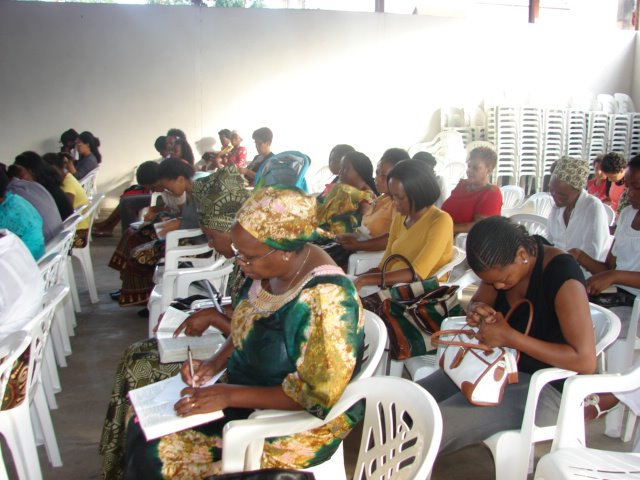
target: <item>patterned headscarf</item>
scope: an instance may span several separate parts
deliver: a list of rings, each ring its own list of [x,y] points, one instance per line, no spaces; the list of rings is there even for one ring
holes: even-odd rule
[[[575,189],[580,190],[584,189],[587,183],[589,171],[589,166],[588,161],[568,156],[562,156],[556,163],[552,176],[552,178],[565,182]]]
[[[300,248],[307,242],[312,241],[318,238],[317,228],[316,199],[307,195],[301,190],[294,187],[281,185],[274,185],[262,189],[254,193],[244,204],[238,212],[236,218],[238,223],[257,240],[279,250],[292,251]]]
[[[229,232],[236,214],[242,205],[249,196],[249,192],[244,188],[244,179],[236,166],[227,166],[214,172],[208,176],[194,181],[192,190],[200,223],[208,228],[222,232]]]

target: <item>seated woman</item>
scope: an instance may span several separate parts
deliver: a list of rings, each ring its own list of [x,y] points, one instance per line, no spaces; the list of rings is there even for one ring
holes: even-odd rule
[[[229,151],[226,162],[227,165],[234,165],[239,168],[243,168],[246,166],[247,158],[247,151],[245,147],[241,145],[243,139],[238,132],[234,130],[231,134],[230,141],[231,141],[232,149]]]
[[[35,260],[38,261],[45,251],[44,238],[42,226],[43,221],[39,213],[29,202],[18,195],[7,191],[9,179],[4,170],[0,168],[0,229],[7,229],[21,239],[26,246]]]
[[[590,295],[597,295],[612,285],[619,285],[640,288],[640,155],[631,158],[626,169],[625,180],[629,204],[619,214],[613,243],[604,262],[592,257],[582,250],[577,248],[569,251],[583,268],[593,274],[587,281],[587,288]],[[629,307],[614,307],[615,312],[619,315],[624,325],[628,324],[631,312]],[[623,326],[621,335],[623,339],[626,335],[626,327]]]
[[[611,184],[602,170],[601,167],[603,155],[598,155],[593,161],[594,177],[587,182],[587,192],[602,201],[606,200],[608,196],[608,192],[610,188]]]
[[[77,179],[70,173],[65,171],[65,158],[63,154],[57,153],[48,153],[43,156],[43,160],[51,166],[58,174],[62,179],[62,189],[69,199],[73,207],[77,211],[90,203],[84,189]],[[86,246],[88,238],[89,219],[86,219],[77,224],[76,233],[73,244],[75,248],[82,248]]]
[[[180,138],[176,138],[172,150],[172,157],[180,159],[186,161],[189,165],[194,166],[195,162],[193,153],[192,149],[186,139]]]
[[[326,184],[324,190],[316,197],[319,202],[323,202],[326,197],[334,186],[339,182],[339,174],[343,157],[348,153],[355,151],[355,148],[346,144],[338,144],[331,149],[329,156],[328,165],[330,172],[335,176],[330,183]]]
[[[102,478],[112,480],[122,478],[124,474],[124,451],[127,423],[132,414],[128,397],[128,391],[177,375],[182,363],[160,363],[157,342],[155,337],[132,344],[125,352],[118,367],[101,438],[100,453],[103,457],[102,470]],[[193,194],[197,207],[200,226],[207,236],[209,245],[226,258],[233,258],[230,230],[237,211],[250,194],[244,187],[244,179],[235,167],[220,169],[210,176],[194,181]],[[200,336],[210,326],[221,330],[226,337],[229,333],[230,314],[220,314],[213,308],[205,308],[194,313],[177,329],[176,334],[184,330],[185,334],[191,336]],[[232,305],[236,304],[237,296],[244,277],[240,274],[230,279],[230,284],[236,287],[231,290]]]
[[[583,373],[592,373],[595,369],[595,341],[582,272],[572,257],[555,247],[545,246],[541,237],[531,237],[524,227],[513,224],[508,218],[496,216],[478,222],[469,232],[466,251],[469,265],[482,281],[468,308],[467,323],[479,327],[485,345],[516,348],[520,353],[518,367],[519,383],[506,386],[500,405],[495,407],[476,406],[469,403],[459,389],[441,369],[418,383],[432,394],[438,403],[443,417],[443,436],[439,453],[450,453],[468,445],[478,443],[499,431],[517,429],[521,427],[531,374],[540,369],[553,366]],[[554,386],[548,385],[543,389],[538,404],[537,423],[541,425],[555,423],[561,395]],[[527,308],[518,309],[507,324],[504,318],[510,307],[523,298],[530,300],[534,307],[534,315],[529,335],[524,335],[529,313]]]
[[[47,164],[42,159],[39,154],[32,151],[25,151],[16,157],[14,161],[15,166],[20,167],[17,174],[18,178],[25,180],[34,181],[40,184],[50,193],[54,200],[57,208],[63,221],[74,213],[74,209],[70,201],[61,188],[62,182],[62,177]]]
[[[193,382],[198,386],[226,367],[229,383],[184,390],[185,396],[175,406],[178,415],[188,415],[224,409],[225,417],[214,422],[147,442],[138,424],[131,420],[127,430],[127,478],[200,478],[220,472],[221,432],[227,421],[246,417],[256,408],[303,410],[322,418],[339,398],[360,364],[363,350],[363,315],[357,295],[352,283],[320,248],[306,243],[317,236],[316,200],[295,189],[268,187],[257,192],[243,205],[231,230],[237,261],[249,280],[243,289],[231,321],[231,335],[223,347],[208,361],[194,362],[195,375],[190,377],[188,365],[183,366],[182,375],[186,384]],[[342,440],[362,417],[362,405],[357,405],[323,427],[295,435],[270,439],[264,445],[262,467],[304,468],[318,464],[331,456]]]
[[[549,241],[559,249],[566,250],[573,248],[579,248],[593,258],[601,259],[605,257],[609,235],[608,220],[604,207],[601,201],[584,190],[589,170],[588,163],[581,159],[564,156],[557,161],[549,185],[549,191],[555,202],[548,219]]]
[[[450,214],[454,223],[454,234],[468,232],[475,223],[484,218],[496,215],[500,215],[502,206],[502,194],[498,187],[489,183],[490,176],[497,163],[497,155],[493,149],[486,147],[477,147],[470,151],[467,163],[467,180],[462,179],[454,189],[449,197],[442,205],[442,210]]]
[[[393,217],[386,249],[379,267],[358,276],[354,283],[358,289],[367,286],[379,286],[382,282],[381,268],[386,259],[393,254],[400,254],[408,260],[420,279],[426,279],[451,260],[453,243],[453,223],[451,217],[434,205],[440,193],[435,177],[423,162],[416,160],[406,160],[397,164],[388,174],[388,188],[397,214]],[[394,261],[390,267],[392,271],[385,276],[389,284],[413,281],[411,270],[402,261]]]
[[[361,229],[366,231],[368,238],[359,239],[355,234],[345,234],[336,236],[336,241],[341,245],[342,249],[348,252],[361,251],[381,251],[386,248],[392,219],[394,212],[393,201],[389,193],[387,182],[387,176],[394,166],[401,161],[409,159],[409,155],[405,150],[398,148],[390,148],[384,152],[376,167],[375,186],[380,195],[371,204],[372,208],[365,212],[362,218]],[[337,259],[333,254],[332,258]],[[348,253],[344,257],[348,258]]]
[[[160,165],[158,171],[158,180],[156,188],[166,190],[176,198],[186,194],[186,199],[179,218],[172,218],[168,214],[160,213],[152,223],[144,226],[138,230],[129,229],[122,237],[109,263],[110,267],[119,271],[122,282],[121,290],[118,299],[120,306],[146,304],[153,287],[153,274],[156,264],[163,252],[163,243],[157,240],[165,238],[169,232],[179,229],[197,228],[198,224],[195,206],[191,195],[192,187],[193,167],[182,160],[171,158],[163,161]],[[162,226],[154,226],[159,221],[163,221]]]
[[[76,149],[79,156],[79,161],[75,162],[68,158],[66,165],[68,171],[80,180],[97,167],[101,163],[102,157],[99,150],[100,140],[88,131],[81,132],[76,141]]]
[[[256,175],[261,166],[265,161],[274,156],[273,152],[271,150],[271,146],[273,139],[273,132],[267,127],[261,127],[253,132],[252,137],[254,141],[257,153],[258,153],[246,167],[240,169],[241,173],[246,177],[250,185],[254,185],[255,181]]]
[[[41,185],[34,181],[24,180],[15,175],[19,174],[17,166],[12,165],[7,169],[7,173],[10,180],[7,190],[22,197],[35,207],[42,218],[43,222],[43,233],[45,244],[54,237],[63,229],[62,219],[51,194]],[[5,168],[2,164],[0,168]]]
[[[602,202],[610,204],[616,214],[619,214],[619,203],[624,192],[625,188],[625,170],[627,163],[623,155],[616,152],[609,152],[602,157],[601,169],[610,185],[607,196]]]
[[[364,153],[353,151],[343,156],[340,174],[340,182],[334,186],[324,200],[318,204],[318,222],[321,228],[335,235],[347,232],[353,232],[360,224],[362,213],[368,209],[376,194],[375,183],[372,177],[373,167],[369,158]]]

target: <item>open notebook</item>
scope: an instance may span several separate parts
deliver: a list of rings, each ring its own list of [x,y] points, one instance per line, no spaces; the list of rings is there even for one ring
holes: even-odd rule
[[[173,333],[190,314],[172,307],[169,307],[163,316],[157,331],[156,335],[158,342],[158,347],[161,363],[168,363],[185,361],[187,358],[187,348],[190,347],[194,359],[203,360],[210,358],[222,345],[226,341],[220,331],[210,326],[200,337],[186,336],[183,330],[178,337],[173,338]]]
[[[187,386],[179,374],[174,377],[133,390],[128,393],[132,405],[147,439],[149,440],[204,424],[223,417],[223,412],[219,411],[203,414],[199,414],[183,417],[178,416],[173,407],[181,397],[180,392]],[[200,388],[215,384],[225,370],[223,370]]]

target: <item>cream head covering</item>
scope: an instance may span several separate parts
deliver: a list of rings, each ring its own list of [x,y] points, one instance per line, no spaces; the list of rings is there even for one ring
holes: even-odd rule
[[[317,228],[316,199],[295,187],[280,185],[274,185],[262,189],[256,192],[248,199],[237,213],[236,220],[243,228],[259,241],[279,250],[291,251],[299,249],[306,243],[318,238]]]
[[[589,166],[588,161],[568,156],[562,156],[556,163],[552,176],[552,178],[565,182],[575,189],[580,191],[586,187],[589,171]]]

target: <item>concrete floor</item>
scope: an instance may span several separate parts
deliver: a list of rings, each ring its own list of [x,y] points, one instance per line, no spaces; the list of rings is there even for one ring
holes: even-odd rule
[[[109,395],[111,391],[114,373],[121,354],[130,343],[146,338],[147,320],[137,316],[138,307],[120,308],[109,296],[109,292],[119,288],[119,278],[117,273],[106,266],[116,242],[116,238],[95,238],[91,246],[95,274],[100,301],[96,304],[91,304],[82,279],[78,278],[82,308],[82,313],[77,315],[78,326],[71,340],[73,352],[67,359],[68,367],[59,369],[62,391],[57,395],[58,409],[51,412],[64,466],[58,468],[51,468],[43,448],[39,447],[40,462],[45,480],[99,479],[101,458],[98,454],[98,445]],[[432,478],[436,480],[459,479],[491,480],[495,475],[491,454],[485,446],[477,445],[441,458],[436,463]],[[603,436],[603,421],[591,422],[588,430],[590,445],[599,448],[615,450],[628,450],[630,445]],[[347,440],[346,448],[347,463],[353,465],[359,444],[359,430],[355,430]],[[13,470],[8,450],[3,443],[4,456],[9,472],[9,479],[17,478]],[[548,451],[550,445],[544,444],[537,447],[536,458]]]

